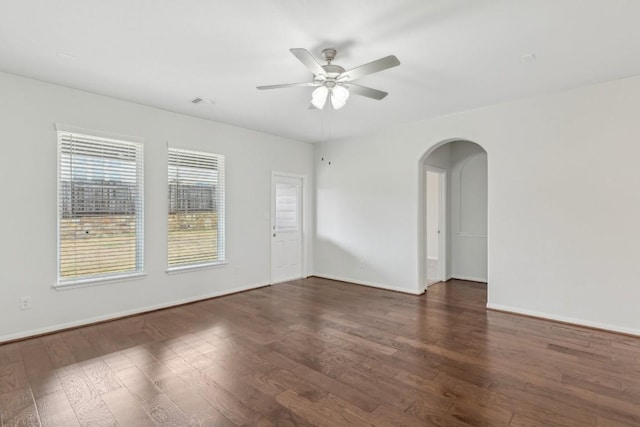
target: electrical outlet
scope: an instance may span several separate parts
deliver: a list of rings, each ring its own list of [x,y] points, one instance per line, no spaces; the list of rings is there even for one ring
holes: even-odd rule
[[[26,310],[31,308],[31,299],[29,296],[25,296],[20,299],[20,309],[22,310]]]

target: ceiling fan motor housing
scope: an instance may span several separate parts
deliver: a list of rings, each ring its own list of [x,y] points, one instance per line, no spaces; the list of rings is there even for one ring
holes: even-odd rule
[[[330,78],[335,78],[346,70],[344,68],[340,66],[331,64],[327,64],[322,66],[326,73],[326,76]]]
[[[331,48],[327,48],[322,51],[322,54],[325,59],[329,64],[335,57],[337,52],[335,49]]]
[[[323,49],[322,54],[328,64],[322,66],[325,72],[325,80],[334,81],[341,74],[345,72],[345,69],[342,67],[331,63],[335,57],[337,52],[334,48]]]

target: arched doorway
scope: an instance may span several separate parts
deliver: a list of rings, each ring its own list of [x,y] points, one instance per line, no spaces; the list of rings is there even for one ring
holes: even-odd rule
[[[419,230],[421,234],[420,243],[420,269],[419,276],[424,287],[454,278],[488,283],[488,183],[487,152],[477,143],[461,139],[452,139],[441,142],[426,152],[420,160]]]

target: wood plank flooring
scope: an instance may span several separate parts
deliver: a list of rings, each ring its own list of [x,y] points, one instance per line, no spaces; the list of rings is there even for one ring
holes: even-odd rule
[[[0,346],[0,424],[4,426],[299,426],[309,425],[332,426],[640,426],[640,338],[636,338],[486,310],[486,285],[456,280],[432,286],[426,295],[418,297],[315,278],[297,281]]]

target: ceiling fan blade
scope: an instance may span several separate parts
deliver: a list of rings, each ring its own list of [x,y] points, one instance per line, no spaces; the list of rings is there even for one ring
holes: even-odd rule
[[[263,86],[259,86],[256,88],[260,90],[275,89],[281,88],[298,87],[315,87],[320,86],[320,83],[309,82],[307,83],[299,83],[287,84],[271,85]]]
[[[350,93],[371,98],[373,99],[380,100],[387,96],[389,94],[386,92],[359,85],[352,83],[347,83]]]
[[[400,61],[393,55],[388,56],[341,73],[337,78],[337,80],[344,80],[348,81],[357,79],[367,75],[400,65]]]
[[[322,75],[323,77],[326,73],[322,66],[306,49],[300,48],[293,48],[289,51],[299,60],[311,71],[314,76]]]

